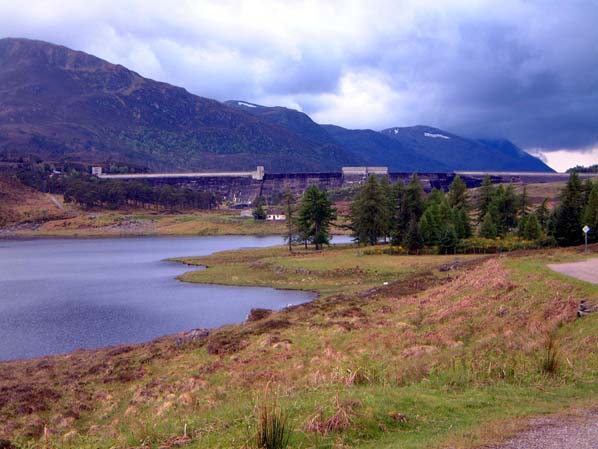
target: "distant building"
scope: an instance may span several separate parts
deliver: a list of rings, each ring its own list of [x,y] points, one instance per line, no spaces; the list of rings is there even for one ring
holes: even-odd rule
[[[266,218],[266,220],[273,221],[285,221],[287,216],[283,213],[279,211],[273,210],[268,210]]]
[[[91,174],[94,176],[98,176],[102,175],[102,167],[100,166],[93,166],[91,170]]]
[[[388,175],[388,167],[368,167],[362,166],[364,167],[342,167],[343,176],[363,176],[365,177],[371,174],[382,175]]]

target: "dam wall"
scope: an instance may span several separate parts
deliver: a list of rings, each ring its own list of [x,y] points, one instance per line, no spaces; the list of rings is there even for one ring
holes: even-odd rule
[[[268,201],[276,201],[288,187],[297,197],[312,185],[316,185],[319,189],[333,190],[352,187],[363,183],[371,173],[380,176],[387,175],[392,183],[401,181],[407,185],[414,174],[410,172],[388,172],[382,167],[353,167],[337,172],[307,173],[265,173],[258,167],[257,172],[195,173],[175,173],[132,175],[120,175],[98,174],[101,179],[143,180],[151,185],[169,185],[218,193],[230,205],[242,207],[250,204],[257,198],[261,196]],[[469,188],[479,187],[487,174],[494,183],[536,183],[565,182],[570,174],[558,173],[513,172],[483,172],[459,171],[447,173],[417,173],[424,190],[429,191],[434,188],[446,190],[458,174]],[[582,179],[590,177],[598,178],[598,174],[585,174],[579,174]]]

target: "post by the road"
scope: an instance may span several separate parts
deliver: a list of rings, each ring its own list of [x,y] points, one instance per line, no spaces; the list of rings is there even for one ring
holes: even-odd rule
[[[584,231],[585,239],[585,253],[589,252],[588,251],[588,232],[590,231],[590,227],[586,225],[582,228],[583,233]]]

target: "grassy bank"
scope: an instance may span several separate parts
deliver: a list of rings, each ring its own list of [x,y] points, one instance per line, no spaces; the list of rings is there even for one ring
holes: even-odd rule
[[[162,213],[141,210],[125,211],[83,211],[76,209],[69,216],[45,220],[27,221],[5,227],[0,236],[11,237],[104,237],[127,236],[166,236],[185,235],[189,236],[226,235],[282,235],[285,231],[284,223],[269,221],[257,221],[252,218],[241,217],[239,211],[232,210],[196,211],[185,213]]]
[[[575,250],[554,250],[488,258],[461,257],[457,269],[440,273],[438,266],[455,262],[452,256],[412,256],[366,255],[357,247],[336,248],[320,252],[300,251],[290,256],[284,248],[233,251],[182,261],[209,267],[205,270],[182,275],[185,281],[312,290],[321,293],[317,301],[270,314],[254,321],[210,331],[164,338],[150,343],[96,351],[81,351],[65,356],[0,364],[0,437],[12,438],[24,447],[37,447],[46,427],[49,447],[87,448],[132,447],[250,448],[260,412],[273,403],[287,414],[292,448],[394,448],[467,447],[503,438],[523,425],[522,417],[540,413],[565,412],[570,408],[598,404],[598,313],[576,321],[577,305],[582,298],[598,303],[598,287],[551,272],[545,264],[582,258]]]

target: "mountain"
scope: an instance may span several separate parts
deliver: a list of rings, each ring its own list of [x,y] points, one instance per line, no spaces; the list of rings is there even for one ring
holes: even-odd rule
[[[510,163],[517,167],[518,170],[523,171],[554,171],[538,158],[531,155],[520,148],[510,141],[503,139],[478,139],[479,142],[511,158],[511,162]]]
[[[77,161],[88,164],[116,162],[146,167],[154,171],[229,170],[246,170],[262,164],[268,172],[335,171],[346,165],[388,166],[392,171],[421,171],[484,170],[552,171],[544,164],[505,140],[472,140],[430,127],[391,128],[380,132],[369,130],[351,130],[332,125],[319,125],[303,112],[281,107],[268,107],[238,100],[223,103],[191,94],[182,88],[144,78],[132,71],[85,53],[40,41],[7,38],[0,40],[0,159],[36,155],[47,161]]]
[[[528,154],[507,140],[475,140],[459,136],[436,128],[421,125],[410,127],[396,127],[383,130],[381,133],[394,139],[418,154],[422,154],[455,170],[464,170],[523,171],[529,171],[550,172],[554,171],[540,160]]]
[[[392,171],[448,171],[449,167],[431,159],[422,154],[415,153],[397,141],[373,130],[352,130],[332,125],[320,125],[316,123],[307,115],[299,111],[282,107],[267,107],[243,101],[232,100],[224,103],[230,107],[240,109],[248,113],[259,117],[273,124],[283,127],[301,137],[325,145],[338,145],[345,149],[359,165],[378,166],[387,166]]]
[[[283,127],[301,137],[323,144],[338,144],[366,165],[388,166],[391,171],[419,171],[440,172],[458,170],[534,171],[548,172],[553,170],[538,159],[525,152],[507,140],[475,140],[466,138],[435,128],[423,126],[389,128],[380,132],[369,130],[352,130],[333,125],[319,125],[302,112],[282,107],[269,107],[238,100],[224,102],[229,106],[259,117],[273,124]]]
[[[293,133],[306,139],[323,144],[337,145],[337,143],[322,126],[316,123],[306,114],[299,111],[279,106],[269,107],[243,101],[234,100],[223,103],[232,108],[240,109],[245,112],[258,117],[270,123],[284,128]]]
[[[335,170],[344,165],[354,165],[362,162],[334,143],[321,143],[312,141],[266,121],[213,100],[193,95],[181,88],[147,79],[119,65],[114,65],[90,55],[44,42],[21,39],[0,39],[0,152],[13,156],[33,153],[45,159],[56,161],[67,159],[91,163],[102,163],[111,160],[146,166],[154,170],[250,169],[263,164],[268,171],[318,171]]]

